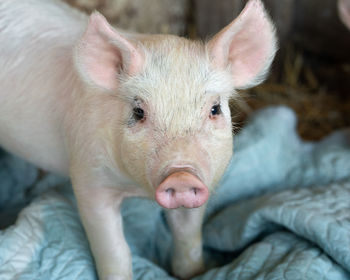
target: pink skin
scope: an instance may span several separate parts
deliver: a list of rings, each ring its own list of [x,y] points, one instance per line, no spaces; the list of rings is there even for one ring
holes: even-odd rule
[[[183,171],[179,171],[171,174],[159,185],[156,191],[156,201],[162,206],[166,208],[171,209],[177,208],[182,206],[186,208],[196,208],[201,206],[208,200],[209,194],[208,188],[195,176],[188,172]]]

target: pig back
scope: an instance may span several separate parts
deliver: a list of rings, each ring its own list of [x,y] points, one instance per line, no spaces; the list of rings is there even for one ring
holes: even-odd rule
[[[68,109],[72,94],[77,88],[78,81],[73,68],[72,56],[74,46],[84,31],[87,20],[85,15],[58,1],[50,0],[1,0],[0,5],[0,101],[0,146],[16,154],[45,169],[64,174],[68,174],[68,162],[69,158],[64,143],[63,118]]]

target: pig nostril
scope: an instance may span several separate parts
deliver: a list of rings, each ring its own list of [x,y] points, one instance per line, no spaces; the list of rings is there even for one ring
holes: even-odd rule
[[[171,188],[167,188],[169,189],[166,189],[166,193],[170,195],[170,196],[174,196],[175,192],[175,189]]]
[[[192,190],[190,191],[192,191],[196,196],[199,191],[199,189],[195,187],[194,187],[190,189]]]

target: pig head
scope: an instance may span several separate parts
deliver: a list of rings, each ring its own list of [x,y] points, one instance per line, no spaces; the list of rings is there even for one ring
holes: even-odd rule
[[[196,42],[170,35],[146,36],[122,33],[112,29],[100,14],[96,13],[91,16],[89,26],[77,50],[76,59],[78,68],[84,81],[88,84],[87,91],[102,91],[116,101],[108,108],[115,111],[109,125],[104,125],[106,135],[111,142],[105,145],[114,147],[109,157],[120,170],[148,191],[165,208],[190,207],[197,207],[206,202],[209,193],[216,185],[231,157],[232,144],[231,118],[227,100],[235,96],[235,89],[249,87],[260,82],[269,66],[275,51],[275,40],[272,26],[263,11],[260,1],[251,1],[238,19],[228,26],[207,44]],[[106,113],[105,106],[101,110],[101,119]],[[179,181],[179,190],[176,186]],[[198,200],[192,197],[198,196]],[[175,201],[171,202],[171,196]]]

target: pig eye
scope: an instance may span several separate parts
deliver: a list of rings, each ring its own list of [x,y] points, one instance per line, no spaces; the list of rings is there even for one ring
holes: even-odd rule
[[[140,121],[144,119],[145,115],[144,110],[142,108],[138,107],[134,107],[133,110],[133,117],[136,121]]]
[[[211,116],[213,116],[220,115],[221,113],[221,108],[220,104],[216,104],[212,106],[211,111]]]

